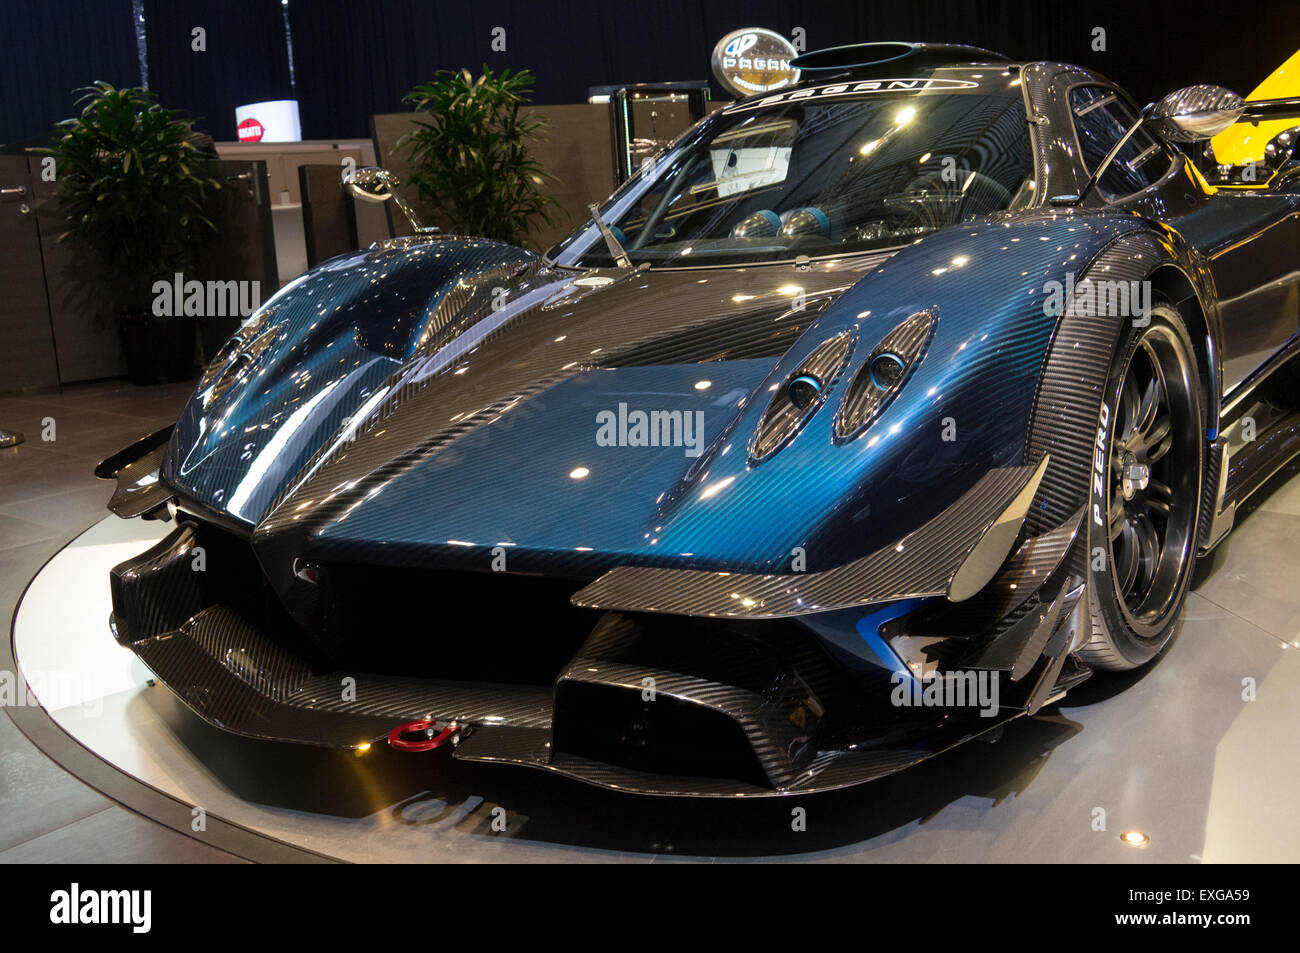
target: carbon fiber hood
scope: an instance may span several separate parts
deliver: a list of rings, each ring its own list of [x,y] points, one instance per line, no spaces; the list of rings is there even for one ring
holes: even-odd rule
[[[185,498],[252,528],[288,491],[352,444],[392,446],[396,432],[415,441],[453,426],[444,443],[493,415],[493,408],[595,368],[681,365],[692,386],[700,379],[692,364],[758,358],[770,364],[795,341],[821,307],[877,264],[883,256],[820,267],[802,277],[803,309],[791,300],[792,267],[766,268],[758,278],[746,269],[647,273],[612,270],[595,274],[542,266],[531,253],[490,242],[448,239],[399,243],[334,259],[285,288],[262,309],[219,355],[181,415],[163,465],[163,478]],[[718,386],[705,393],[687,387],[692,405],[725,392]],[[588,444],[594,439],[595,425],[581,427]],[[757,366],[728,379],[763,373]],[[657,387],[646,377],[633,387]],[[408,406],[419,394],[419,413]]]
[[[807,549],[810,570],[837,565],[900,537],[950,504],[991,468],[1021,464],[1037,375],[1056,320],[1043,312],[1042,282],[1086,262],[1097,249],[1130,227],[1125,221],[1048,216],[950,229],[887,256],[824,263],[804,272],[783,264],[744,268],[581,273],[544,267],[526,253],[491,243],[450,240],[362,253],[329,264],[276,297],[245,340],[271,339],[238,369],[236,381],[221,392],[221,370],[211,371],[177,426],[163,476],[183,496],[252,527],[262,563],[286,568],[295,558],[485,568],[499,547],[514,571],[592,578],[613,565],[642,564],[762,572],[782,567],[796,546]],[[933,343],[905,392],[858,440],[835,440],[831,412],[816,413],[789,446],[756,466],[746,451],[771,390],[829,336],[846,332],[857,341],[843,376],[848,381],[877,342],[908,316],[926,308],[939,315]],[[640,445],[633,431],[637,413],[669,415],[689,427],[671,446]],[[948,419],[956,423],[956,439],[938,439]]]

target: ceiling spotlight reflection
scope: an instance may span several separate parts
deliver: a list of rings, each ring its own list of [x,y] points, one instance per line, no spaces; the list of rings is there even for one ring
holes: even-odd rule
[[[703,489],[700,495],[700,499],[708,499],[712,497],[723,490],[734,482],[734,476],[729,476]]]
[[[1135,830],[1129,830],[1120,835],[1120,840],[1130,846],[1142,848],[1146,847],[1150,842],[1150,838],[1145,833]]]

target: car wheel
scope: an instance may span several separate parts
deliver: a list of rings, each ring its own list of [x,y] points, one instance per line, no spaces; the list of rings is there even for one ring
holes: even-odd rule
[[[1165,304],[1155,304],[1146,327],[1131,326],[1111,365],[1097,429],[1088,519],[1092,637],[1080,650],[1081,658],[1096,669],[1130,670],[1151,660],[1172,637],[1184,603],[1194,565],[1203,467],[1203,426],[1197,367],[1190,338],[1176,311]]]

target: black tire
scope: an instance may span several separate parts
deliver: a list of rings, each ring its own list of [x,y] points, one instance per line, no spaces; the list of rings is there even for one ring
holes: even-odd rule
[[[1089,583],[1093,634],[1078,653],[1090,667],[1107,670],[1126,670],[1141,666],[1156,656],[1172,637],[1182,612],[1194,567],[1204,463],[1204,431],[1198,370],[1192,342],[1176,310],[1164,303],[1155,303],[1146,327],[1130,323],[1110,367],[1100,415],[1088,509]]]

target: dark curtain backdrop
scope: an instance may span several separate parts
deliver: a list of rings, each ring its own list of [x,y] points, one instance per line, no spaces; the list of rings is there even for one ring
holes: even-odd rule
[[[150,86],[163,104],[187,111],[200,119],[196,126],[219,140],[236,139],[234,112],[236,105],[291,97],[283,18],[279,0],[145,0]],[[191,32],[196,26],[206,29],[206,52],[193,52]]]
[[[971,43],[1021,58],[1060,59],[1094,67],[1124,85],[1142,102],[1190,82],[1219,82],[1244,94],[1300,46],[1300,4],[1292,0],[1243,0],[1233,3],[1090,0],[1086,3],[1036,0],[929,0],[850,2],[789,0],[385,0],[291,0],[289,9],[304,137],[313,138],[367,136],[371,113],[400,110],[402,94],[441,68],[529,68],[537,76],[537,103],[583,102],[589,85],[708,78],[711,48],[722,34],[740,26],[761,25],[789,35],[793,27],[804,27],[809,48],[885,39],[912,39]],[[165,104],[205,118],[200,126],[220,139],[233,139],[236,104],[290,96],[280,0],[145,0],[151,85]],[[70,89],[101,77],[122,85],[139,82],[128,0],[0,0],[3,94],[0,98],[0,142],[38,134],[71,112]],[[190,51],[190,30],[196,25],[207,28],[207,53]],[[507,51],[491,51],[492,28],[506,29]],[[1091,50],[1094,27],[1106,29],[1107,52]]]
[[[139,68],[129,0],[100,0],[94,3],[78,0],[0,0],[0,142],[13,142],[48,134],[52,123],[74,115],[75,89],[102,79],[116,86],[139,85]]]
[[[481,0],[471,3],[428,0],[291,0],[290,11],[305,136],[367,135],[369,114],[399,110],[402,93],[440,68],[527,67],[537,75],[537,103],[584,102],[589,85],[710,78],[709,57],[716,41],[727,31],[752,24],[787,34],[798,25],[806,30],[808,49],[858,42],[895,39],[961,42],[987,47],[1018,58],[1060,59],[1096,68],[1122,84],[1143,102],[1193,82],[1218,82],[1245,94],[1300,46],[1300,3],[1253,0],[1231,3],[1089,0],[1085,3],[1038,0],[928,0],[853,2],[789,0]],[[491,51],[491,30],[498,25],[507,30],[507,51]],[[1093,27],[1106,29],[1107,52],[1091,51]]]

